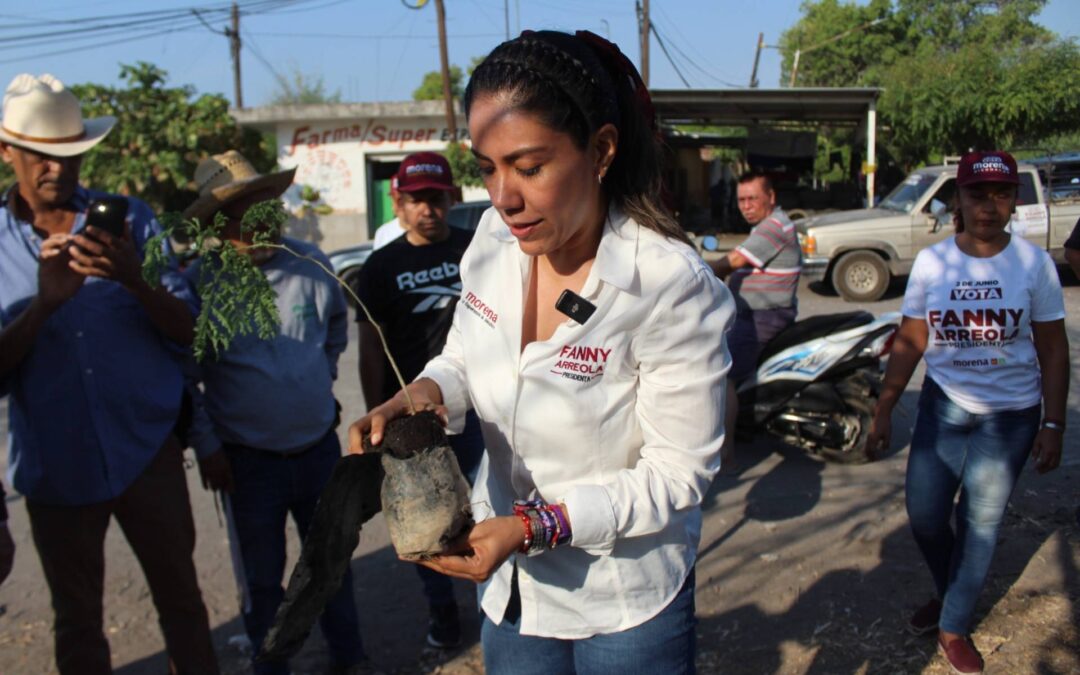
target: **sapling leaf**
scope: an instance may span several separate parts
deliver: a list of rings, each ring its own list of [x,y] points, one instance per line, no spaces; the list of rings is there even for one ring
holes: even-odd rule
[[[196,219],[186,220],[176,214],[165,214],[159,220],[164,231],[151,240],[143,266],[143,276],[150,282],[158,285],[161,273],[170,262],[165,245],[166,238],[181,232],[200,257],[195,289],[202,302],[202,309],[195,322],[194,355],[200,362],[210,355],[218,355],[238,337],[254,334],[265,340],[274,339],[280,330],[280,319],[276,303],[276,293],[263,273],[249,256],[222,240],[222,233],[229,222],[219,210],[209,224]],[[279,250],[314,263],[333,279],[353,298],[375,328],[411,411],[416,412],[405,382],[377,323],[352,289],[334,274],[333,270],[317,259],[300,253],[280,243],[280,233],[289,216],[279,198],[252,204],[241,219],[241,235],[250,234],[251,243],[244,246],[245,250],[260,249]]]

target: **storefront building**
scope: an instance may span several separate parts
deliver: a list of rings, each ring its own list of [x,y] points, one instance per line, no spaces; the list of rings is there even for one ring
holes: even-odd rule
[[[316,216],[310,211],[301,219],[291,224],[290,234],[319,244],[322,249],[328,251],[369,240],[378,226],[393,218],[389,193],[390,180],[404,156],[419,151],[444,151],[453,135],[447,127],[444,104],[440,101],[328,104],[264,107],[234,110],[230,112],[241,125],[272,133],[276,137],[278,165],[284,169],[297,167],[295,183],[286,194],[286,202],[297,212],[302,203],[301,190],[305,186],[318,190],[319,204],[330,207],[331,213]],[[457,111],[458,139],[468,143],[468,135],[463,112]],[[474,188],[465,190],[463,197],[467,202],[486,198],[486,191]]]

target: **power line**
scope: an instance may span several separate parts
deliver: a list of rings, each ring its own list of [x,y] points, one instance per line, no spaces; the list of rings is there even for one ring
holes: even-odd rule
[[[679,28],[679,22],[672,19],[666,12],[662,3],[655,3],[666,22],[665,26],[673,28],[675,34],[680,40],[671,39],[671,35],[665,30],[672,48],[684,57],[687,62],[712,79],[726,86],[735,87],[741,87],[741,85],[732,84],[712,75],[711,71],[721,72],[711,61],[710,58],[700,51],[695,45]],[[683,51],[679,46],[680,41],[690,49],[709,69],[707,70],[699,65]]]
[[[653,24],[651,30],[663,52],[676,73],[687,88],[691,88],[691,86],[680,70],[674,60],[671,56],[663,40]]]
[[[0,51],[9,51],[54,45],[67,46],[73,43],[83,43],[65,49],[44,51],[1,60],[1,64],[90,50],[113,45],[129,40],[137,40],[196,28],[200,25],[217,32],[206,20],[208,14],[212,20],[218,19],[218,15],[231,9],[231,4],[226,4],[87,17],[53,21],[40,19],[33,26],[40,28],[41,23],[51,23],[83,25],[83,28],[42,31],[0,37]],[[251,0],[239,5],[243,14],[249,15],[269,13],[319,0]],[[116,18],[142,17],[131,20],[108,23]],[[1,30],[13,28],[0,26]],[[114,40],[119,34],[124,37]],[[332,0],[336,3],[345,0]]]
[[[254,32],[250,35],[262,37],[285,37],[289,38],[298,37],[323,38],[330,39],[375,39],[422,40],[433,39],[430,35],[396,34],[355,34],[333,33],[293,33],[271,32]],[[475,39],[482,38],[503,37],[503,33],[452,34],[448,36],[457,39]]]
[[[672,40],[671,45],[672,49],[683,58],[685,62],[710,79],[725,86],[733,88],[741,88],[741,85],[726,81],[713,75],[710,71],[704,68],[697,63],[679,47],[677,41]],[[653,21],[654,32],[660,30]],[[658,32],[658,40],[660,40]]]
[[[83,52],[92,49],[124,43],[142,40],[149,38],[181,31],[188,28],[170,28],[136,36],[128,35],[118,39],[96,43],[92,45],[80,46],[62,50],[51,50],[31,55],[25,55],[8,59],[0,60],[0,64],[4,64],[60,55],[77,52]]]
[[[290,87],[288,80],[275,69],[268,59],[264,57],[251,38],[251,34],[246,31],[242,31],[245,45],[252,54],[272,75],[287,93]]]

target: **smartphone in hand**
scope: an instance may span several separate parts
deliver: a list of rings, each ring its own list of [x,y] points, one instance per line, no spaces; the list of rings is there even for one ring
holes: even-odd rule
[[[89,206],[86,222],[86,226],[91,226],[106,232],[117,238],[123,238],[125,231],[125,222],[128,211],[128,201],[125,197],[113,196],[93,199]]]

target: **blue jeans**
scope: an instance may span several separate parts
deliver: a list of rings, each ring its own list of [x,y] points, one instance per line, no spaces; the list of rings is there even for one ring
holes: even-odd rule
[[[927,377],[919,401],[918,415],[912,438],[906,477],[906,506],[913,534],[930,570],[943,605],[939,626],[944,631],[965,635],[969,632],[974,608],[988,573],[1001,521],[1013,489],[1031,449],[1040,422],[1040,406],[986,414],[972,414],[952,402],[935,382]],[[960,494],[956,512],[956,532],[950,524],[958,489]]]
[[[257,654],[284,595],[282,584],[286,561],[285,530],[287,517],[291,513],[302,539],[306,536],[319,497],[341,453],[336,432],[332,429],[313,447],[300,455],[284,456],[236,445],[225,445],[232,469],[235,488],[230,495],[252,607],[243,616],[245,627]],[[347,568],[341,587],[326,606],[320,624],[334,661],[341,665],[350,665],[364,660],[356,607],[354,603],[351,571]],[[283,675],[289,672],[287,662],[253,664],[256,675]]]
[[[606,675],[613,673],[624,675],[692,675],[695,671],[695,575],[692,570],[684,585],[669,605],[656,616],[642,624],[623,631],[576,640],[566,640],[520,635],[520,597],[517,590],[516,576],[509,605],[503,622],[497,625],[484,616],[481,632],[485,671],[489,675],[551,675],[555,674]]]
[[[458,461],[460,468],[471,487],[475,481],[480,461],[484,451],[484,444],[478,416],[471,410],[467,412],[465,424],[462,433],[448,436],[451,447]],[[451,578],[428,568],[417,565],[416,570],[422,582],[425,596],[430,608],[456,606]]]

